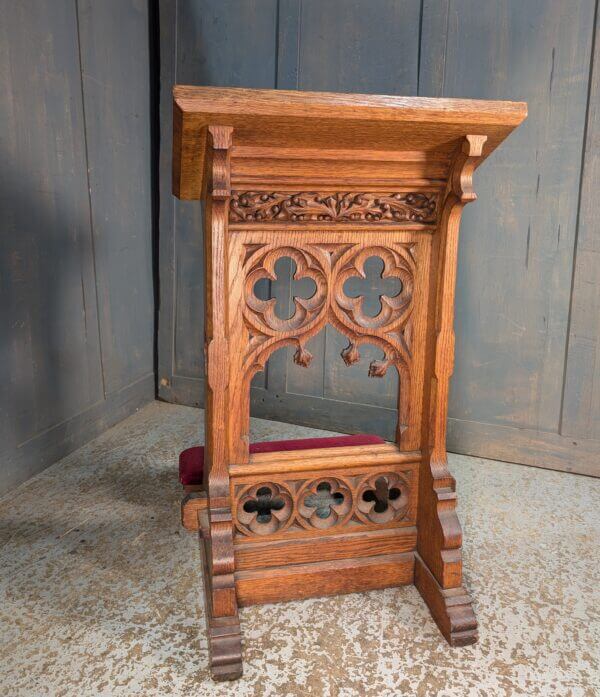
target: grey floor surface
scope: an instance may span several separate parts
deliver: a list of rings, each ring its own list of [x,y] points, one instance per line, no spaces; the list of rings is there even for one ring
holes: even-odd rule
[[[199,410],[155,402],[0,500],[0,694],[8,697],[126,695],[289,695],[344,696],[391,695],[458,696],[531,695],[600,696],[600,480],[461,456],[449,456],[458,484],[459,508],[464,530],[465,582],[474,595],[481,639],[476,646],[453,650],[446,646],[414,587],[243,609],[241,615],[244,638],[245,675],[238,683],[214,685],[209,678],[202,612],[199,554],[195,537],[180,529],[176,457],[180,449],[198,442]],[[253,440],[301,437],[321,431],[253,419]]]

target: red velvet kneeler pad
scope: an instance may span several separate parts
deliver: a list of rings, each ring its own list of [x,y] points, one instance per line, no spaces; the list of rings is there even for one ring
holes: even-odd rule
[[[250,453],[260,453],[346,446],[355,446],[385,443],[384,439],[374,435],[359,434],[355,435],[288,440],[261,442],[250,444],[249,449]],[[195,446],[181,452],[179,458],[179,480],[184,485],[198,485],[203,483],[204,446]]]

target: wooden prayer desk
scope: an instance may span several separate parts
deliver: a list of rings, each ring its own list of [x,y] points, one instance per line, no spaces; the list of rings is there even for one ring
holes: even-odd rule
[[[174,92],[173,191],[178,198],[205,200],[205,282],[206,428],[203,485],[189,480],[183,508],[184,525],[201,531],[211,667],[215,679],[232,679],[242,674],[239,606],[415,583],[446,640],[453,646],[476,642],[476,622],[469,595],[462,585],[461,530],[455,511],[455,482],[447,468],[446,445],[447,398],[454,353],[453,313],[459,226],[463,206],[476,198],[472,185],[473,170],[526,118],[525,103],[355,95],[179,86]],[[329,323],[349,339],[341,357],[348,366],[360,361],[360,344],[376,345],[382,355],[364,368],[375,379],[394,369],[399,374],[398,423],[395,443],[343,441],[290,449],[288,442],[272,453],[249,443],[249,382],[276,349],[291,345],[295,363],[307,367],[312,357],[305,344]],[[294,298],[294,312],[288,320],[275,314],[275,300],[261,300],[254,292],[257,281],[274,278],[274,264],[284,256],[295,261],[295,279],[311,278],[316,289],[311,298]],[[363,312],[362,299],[345,295],[346,280],[364,276],[365,261],[372,256],[383,260],[382,279],[397,279],[398,295],[381,295],[381,310],[376,317]],[[201,467],[202,452],[197,449],[195,465]]]

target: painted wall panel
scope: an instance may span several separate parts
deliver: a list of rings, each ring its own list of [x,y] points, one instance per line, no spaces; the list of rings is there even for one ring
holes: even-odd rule
[[[214,0],[200,3],[187,0],[177,2],[177,14],[172,19],[176,24],[177,42],[169,46],[174,52],[174,70],[179,84],[198,84],[261,87],[274,88],[276,78],[277,4],[275,0],[257,0],[250,2]],[[174,295],[172,300],[166,299],[162,302],[173,303],[174,326],[171,358],[163,357],[177,375],[202,381],[204,368],[203,345],[203,279],[200,271],[203,261],[202,213],[199,202],[174,202],[173,225],[176,231],[173,248]],[[160,394],[168,398],[170,385],[160,384]],[[169,94],[173,83],[163,83],[163,88]],[[197,399],[201,398],[202,385],[197,385]],[[260,376],[258,383],[265,380]]]
[[[89,0],[79,0],[79,15],[82,76],[90,186],[90,198],[102,344],[102,358],[106,393],[111,394],[153,372],[154,321],[151,236],[152,226],[151,155],[149,22],[147,1],[143,0],[110,0],[99,3]]]
[[[555,432],[559,427],[578,199],[595,3],[510,2],[451,2],[446,43],[445,69],[442,96],[524,99],[529,105],[529,118],[476,174],[475,187],[481,201],[466,208],[463,218],[457,289],[457,360],[452,386],[450,417]]]
[[[600,181],[600,43],[597,38],[600,27],[600,15],[596,15],[596,37],[591,75],[579,216],[574,264],[569,333],[561,430],[566,436],[600,441],[600,217],[598,213],[598,185]]]
[[[148,222],[150,171],[148,144],[149,103],[146,71],[148,67],[148,13],[145,3],[119,3],[119,15],[111,15],[109,5],[94,3],[92,24],[88,4],[63,0],[0,2],[0,147],[2,163],[0,170],[0,305],[2,312],[0,419],[1,425],[0,494],[19,484],[153,397],[153,304],[150,256],[153,235]],[[146,52],[128,61],[123,60],[131,46]],[[129,189],[129,199],[119,188],[119,183]],[[128,322],[125,309],[136,313]],[[82,80],[82,59],[87,75]]]

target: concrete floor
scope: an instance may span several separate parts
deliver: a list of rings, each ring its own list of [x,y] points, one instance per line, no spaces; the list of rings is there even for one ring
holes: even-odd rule
[[[465,582],[474,595],[481,639],[476,646],[452,650],[445,644],[414,587],[243,609],[241,615],[244,638],[245,675],[237,684],[214,684],[209,680],[196,537],[180,529],[176,457],[181,449],[198,442],[199,410],[155,402],[35,478],[0,502],[0,694],[8,697],[48,695],[251,695],[380,696],[395,695],[491,696],[495,695],[592,696],[600,695],[600,480],[460,456],[449,458],[458,481],[459,509],[464,529]],[[253,439],[300,437],[321,431],[253,419]]]

